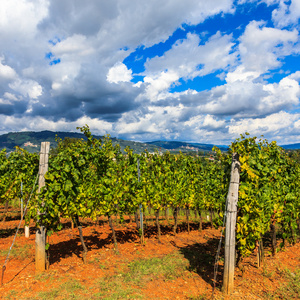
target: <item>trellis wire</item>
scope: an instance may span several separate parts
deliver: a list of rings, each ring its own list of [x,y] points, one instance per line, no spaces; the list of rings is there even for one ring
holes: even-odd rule
[[[142,204],[139,205],[140,219],[140,224],[142,239],[143,237],[143,217]],[[137,163],[138,175],[138,182],[140,182],[140,163],[139,159],[137,159]]]
[[[24,214],[23,205],[23,182],[21,179],[21,219],[22,219]]]
[[[226,226],[227,208],[228,201],[228,197],[226,197],[225,208],[223,220],[223,224],[221,232],[221,234],[219,242],[216,256],[215,260],[214,269],[214,276],[213,285],[212,298],[210,299],[213,299],[214,295],[215,288],[216,284],[217,275],[219,263],[219,260],[221,247],[223,236],[224,230]]]

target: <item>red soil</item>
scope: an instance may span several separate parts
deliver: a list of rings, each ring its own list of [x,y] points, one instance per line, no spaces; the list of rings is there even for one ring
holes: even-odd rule
[[[93,295],[100,292],[95,281],[110,275],[114,276],[120,274],[120,266],[140,258],[161,257],[175,251],[180,251],[188,261],[191,268],[178,278],[167,280],[163,278],[148,282],[139,290],[145,299],[211,299],[213,289],[214,261],[220,236],[220,230],[213,229],[206,223],[202,232],[197,231],[197,224],[192,224],[192,229],[189,235],[184,224],[179,225],[179,233],[175,236],[171,233],[172,226],[163,220],[161,244],[156,238],[156,229],[152,220],[145,231],[145,246],[140,245],[139,238],[134,223],[129,222],[122,225],[116,225],[116,231],[120,255],[115,253],[110,229],[106,220],[100,219],[100,225],[95,225],[95,222],[83,220],[83,233],[88,250],[87,259],[88,263],[83,265],[82,256],[82,249],[77,229],[72,232],[70,222],[65,222],[63,230],[52,235],[49,240],[50,266],[44,275],[35,275],[34,248],[35,241],[34,224],[31,224],[31,235],[29,239],[24,238],[24,224],[22,224],[13,249],[19,251],[17,256],[12,255],[7,265],[4,275],[4,283],[0,290],[0,299],[31,299],[37,297],[38,293],[44,291],[49,291],[71,279],[75,279],[88,289],[90,297],[84,299],[94,299]],[[236,268],[235,291],[230,299],[266,299],[267,295],[275,293],[278,289],[286,284],[282,274],[286,268],[295,273],[300,267],[300,244],[289,246],[273,258],[267,250],[265,267],[257,268],[255,254],[244,261],[244,273]],[[0,223],[0,269],[4,263],[6,258],[4,251],[8,250],[11,245],[19,220],[8,220]],[[214,293],[215,299],[224,299],[221,291],[222,281],[222,263],[220,263],[215,292]]]

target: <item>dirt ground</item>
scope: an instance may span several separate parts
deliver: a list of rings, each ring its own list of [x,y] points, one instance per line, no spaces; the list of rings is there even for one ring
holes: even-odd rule
[[[217,280],[214,288],[214,273],[215,259],[221,230],[212,228],[208,223],[203,224],[203,232],[198,232],[198,226],[196,222],[191,224],[191,232],[187,233],[187,227],[185,223],[181,222],[176,237],[172,233],[172,226],[165,220],[161,220],[162,228],[161,243],[156,239],[156,229],[153,218],[148,217],[145,233],[145,245],[141,245],[139,236],[134,223],[128,219],[122,224],[115,224],[118,242],[119,254],[115,252],[110,228],[107,221],[103,218],[97,223],[87,219],[82,221],[84,238],[88,248],[87,265],[82,262],[82,248],[77,229],[71,230],[71,222],[65,221],[63,230],[52,235],[49,239],[49,268],[44,274],[35,274],[34,256],[35,238],[35,231],[33,222],[30,227],[31,234],[29,239],[24,238],[24,225],[23,223],[17,237],[4,273],[3,284],[0,288],[0,299],[141,299],[213,299],[225,299],[221,291],[224,252],[221,251]],[[235,278],[235,290],[229,299],[299,299],[298,289],[300,282],[293,282],[299,280],[300,260],[300,243],[286,247],[273,258],[267,248],[265,252],[265,261],[264,266],[257,268],[255,253],[244,261],[243,270],[236,269]],[[176,254],[186,265],[179,276],[158,276],[152,278],[149,274],[140,282],[127,283],[119,279],[126,274],[127,266],[132,262],[153,258],[160,258]],[[6,256],[14,237],[19,221],[10,216],[4,223],[0,221],[0,271],[5,261]],[[64,294],[62,286],[66,289],[70,282],[76,283],[68,294]],[[121,286],[122,290],[118,295],[116,291]]]

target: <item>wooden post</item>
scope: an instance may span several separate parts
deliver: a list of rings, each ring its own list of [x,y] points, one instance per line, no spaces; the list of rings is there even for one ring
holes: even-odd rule
[[[232,157],[231,176],[229,188],[227,197],[226,218],[225,248],[224,272],[223,279],[223,292],[228,295],[232,293],[234,288],[234,280],[235,258],[235,233],[237,209],[238,197],[239,186],[240,174],[240,166],[239,157],[237,153],[233,153]]]
[[[37,272],[41,272],[45,271],[46,265],[46,253],[45,249],[46,241],[46,230],[45,225],[44,227],[41,221],[37,225],[39,226],[38,227],[36,231],[35,250],[35,271]],[[44,176],[48,170],[48,158],[50,146],[50,142],[42,142],[41,145],[40,157],[39,166],[39,180],[38,193],[40,193],[41,189],[45,184],[45,178]],[[37,214],[40,214],[39,210]],[[43,206],[43,202],[41,205]]]
[[[30,231],[29,226],[25,225],[25,238],[29,238],[30,234]]]

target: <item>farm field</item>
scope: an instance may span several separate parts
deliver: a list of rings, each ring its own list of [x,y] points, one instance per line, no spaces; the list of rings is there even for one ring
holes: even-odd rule
[[[0,289],[0,299],[159,299],[212,299],[215,257],[219,241],[221,229],[211,228],[210,223],[204,223],[202,232],[198,231],[198,221],[192,219],[191,232],[187,233],[187,227],[181,215],[177,236],[172,235],[172,216],[168,221],[161,217],[162,233],[161,244],[156,238],[155,216],[147,215],[145,234],[145,246],[141,245],[135,223],[126,218],[122,224],[118,222],[115,226],[119,250],[119,255],[114,249],[111,231],[107,219],[100,218],[98,223],[87,219],[82,220],[84,238],[88,248],[87,265],[82,262],[82,249],[77,228],[72,231],[70,222],[64,221],[64,229],[52,235],[49,242],[50,265],[49,270],[41,274],[35,274],[34,267],[34,260],[35,234],[32,226],[30,238],[26,240],[22,227],[16,239],[4,276],[4,284]],[[265,265],[257,269],[256,253],[245,259],[242,271],[236,268],[235,285],[235,291],[231,299],[300,299],[300,243],[289,245],[273,258],[269,249],[265,249]],[[4,223],[0,222],[0,267],[4,263],[7,252],[12,242],[18,222],[12,213]],[[224,299],[221,292],[222,280],[222,260],[224,255],[221,250],[221,258],[214,296],[215,299]]]

